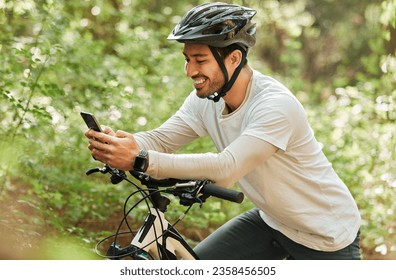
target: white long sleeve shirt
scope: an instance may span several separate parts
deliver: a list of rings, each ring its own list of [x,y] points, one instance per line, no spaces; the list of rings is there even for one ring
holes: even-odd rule
[[[176,178],[209,179],[220,185],[227,186],[237,182],[247,197],[260,209],[261,216],[266,223],[295,241],[313,249],[325,251],[335,251],[343,248],[353,242],[360,227],[360,215],[356,204],[349,190],[335,172],[323,153],[320,145],[315,138],[302,105],[287,88],[277,81],[254,70],[250,86],[242,105],[234,112],[227,114],[223,99],[216,103],[196,96],[195,91],[191,93],[177,112],[159,128],[148,132],[136,133],[136,139],[142,148],[149,150],[150,163],[148,173],[154,177],[163,178],[171,177]],[[198,137],[210,135],[219,153],[189,154],[172,154],[177,150]]]

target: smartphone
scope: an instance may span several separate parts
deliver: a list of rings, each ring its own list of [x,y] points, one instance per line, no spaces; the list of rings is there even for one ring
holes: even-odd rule
[[[101,128],[101,127],[93,114],[86,112],[80,112],[81,115],[83,119],[88,127],[89,128],[94,130],[98,132],[103,132]]]

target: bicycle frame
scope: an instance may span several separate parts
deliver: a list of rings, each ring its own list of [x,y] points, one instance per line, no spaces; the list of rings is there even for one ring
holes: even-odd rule
[[[143,248],[148,254],[156,259],[177,259],[190,260],[197,259],[199,258],[175,228],[170,225],[166,219],[164,213],[155,208],[151,208],[143,224],[130,244],[139,248]]]

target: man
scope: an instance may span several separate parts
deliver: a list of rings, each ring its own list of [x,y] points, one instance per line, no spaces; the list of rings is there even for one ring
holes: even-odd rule
[[[136,169],[147,173],[154,177],[169,178],[210,179],[218,185],[229,186],[237,182],[245,194],[257,207],[229,221],[199,244],[194,250],[201,259],[281,259],[289,257],[296,259],[360,259],[359,238],[360,217],[358,209],[348,189],[335,172],[323,153],[308,123],[303,107],[287,88],[277,81],[250,68],[246,59],[248,49],[255,44],[255,25],[250,20],[257,12],[249,8],[222,3],[212,3],[198,6],[190,10],[167,38],[184,43],[185,69],[187,76],[193,80],[195,89],[187,98],[181,108],[160,127],[151,131],[132,134],[121,131],[114,132],[108,127],[103,128],[105,133],[98,133],[91,130],[86,132],[93,157],[100,161],[122,170]],[[218,153],[188,154],[172,154],[177,150],[195,139],[209,134],[218,149]]]

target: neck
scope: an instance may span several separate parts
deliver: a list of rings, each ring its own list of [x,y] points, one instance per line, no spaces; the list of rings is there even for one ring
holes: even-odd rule
[[[247,91],[251,77],[253,73],[252,69],[248,66],[245,66],[241,71],[233,86],[223,98],[226,104],[230,111],[231,112],[236,110],[242,103],[247,93]]]

